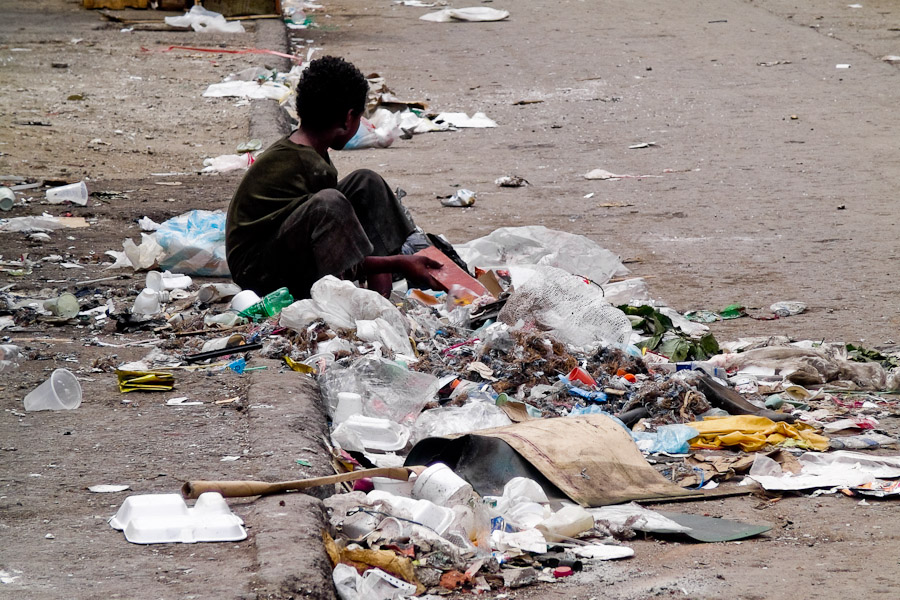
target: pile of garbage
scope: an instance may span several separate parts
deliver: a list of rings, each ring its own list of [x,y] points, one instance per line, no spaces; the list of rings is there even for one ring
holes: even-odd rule
[[[504,228],[466,244],[419,250],[440,257],[443,267],[436,275],[448,292],[410,288],[398,281],[391,299],[330,276],[314,284],[310,298],[295,302],[285,288],[263,298],[228,281],[196,285],[191,277],[213,275],[221,261],[221,214],[192,211],[159,225],[147,221],[141,245],[126,242],[113,267],[149,270],[144,287],[129,304],[112,298],[85,311],[76,298],[55,297],[42,302],[4,297],[17,321],[29,314],[121,331],[150,330],[164,338],[143,361],[116,367],[121,392],[172,390],[172,368],[187,365],[242,373],[254,369],[253,356],[279,359],[287,368],[317,379],[330,421],[330,449],[337,471],[353,475],[344,492],[328,498],[329,528],[323,539],[334,566],[333,579],[342,598],[384,598],[461,589],[479,592],[565,578],[597,561],[632,556],[626,542],[639,531],[708,541],[760,534],[768,527],[729,522],[728,538],[716,532],[722,520],[656,513],[632,502],[698,496],[721,484],[754,483],[771,492],[819,489],[885,497],[900,494],[900,457],[869,456],[853,450],[894,447],[898,439],[880,427],[880,419],[900,413],[889,392],[900,389],[899,355],[851,346],[772,338],[721,343],[701,324],[650,298],[644,280],[632,277],[617,256],[581,236],[537,227]],[[14,368],[21,354],[5,346],[0,369]]]

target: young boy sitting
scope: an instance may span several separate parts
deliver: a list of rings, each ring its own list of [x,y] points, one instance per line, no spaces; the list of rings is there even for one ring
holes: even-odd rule
[[[297,112],[300,119],[299,128],[264,151],[250,167],[234,195],[228,210],[226,224],[226,258],[235,283],[263,295],[286,285],[296,299],[309,298],[311,285],[326,274],[365,282],[368,288],[388,296],[394,274],[400,274],[421,287],[444,289],[429,272],[441,264],[425,257],[399,254],[402,245],[415,228],[386,182],[371,170],[356,170],[339,182],[327,150],[340,149],[356,134],[365,105],[369,83],[358,69],[341,58],[328,56],[312,61],[302,75],[297,86]]]

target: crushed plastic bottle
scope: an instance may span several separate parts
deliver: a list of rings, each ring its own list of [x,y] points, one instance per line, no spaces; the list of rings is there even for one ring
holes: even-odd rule
[[[287,287],[282,287],[265,296],[258,302],[244,310],[239,315],[257,322],[278,315],[285,308],[294,303],[294,299]]]

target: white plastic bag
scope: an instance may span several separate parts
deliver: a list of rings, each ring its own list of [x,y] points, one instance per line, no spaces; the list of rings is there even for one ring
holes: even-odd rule
[[[360,120],[359,128],[354,136],[347,143],[343,149],[348,150],[370,148],[387,148],[398,138],[401,133],[398,126],[399,120],[395,115],[386,109],[377,109],[371,120],[364,118]]]
[[[185,15],[178,17],[165,17],[164,21],[168,25],[174,27],[191,27],[194,31],[201,32],[236,33],[242,33],[246,31],[240,22],[228,22],[222,14],[207,10],[199,5],[194,5]]]
[[[506,267],[512,265],[547,265],[589,278],[599,284],[605,284],[611,277],[628,275],[629,271],[615,254],[583,236],[539,226],[499,228],[488,235],[453,247],[467,264],[485,269]]]
[[[500,10],[487,7],[469,7],[457,9],[445,9],[423,15],[420,20],[443,23],[457,21],[480,22],[496,21],[503,20],[509,17],[509,12],[504,10]]]
[[[311,289],[311,298],[296,302],[282,311],[279,323],[285,327],[300,331],[314,321],[321,319],[334,329],[357,329],[359,323],[363,328],[361,339],[369,341],[380,341],[393,351],[412,356],[413,351],[408,338],[408,324],[401,312],[390,301],[374,291],[356,287],[351,281],[340,280],[333,276],[327,276],[314,283]]]
[[[231,154],[208,158],[204,159],[203,163],[204,167],[201,171],[203,173],[225,173],[242,169],[247,169],[253,161],[252,153],[245,153],[243,154]]]

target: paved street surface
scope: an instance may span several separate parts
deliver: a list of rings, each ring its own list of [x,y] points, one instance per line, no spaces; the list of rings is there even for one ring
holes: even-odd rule
[[[287,32],[278,20],[246,21],[247,34],[205,34],[166,28],[161,11],[114,11],[115,23],[71,0],[0,1],[0,184],[86,182],[92,196],[85,208],[42,204],[45,186],[17,194],[31,200],[0,216],[84,216],[89,227],[54,231],[48,241],[0,232],[0,289],[42,299],[67,291],[78,294],[83,310],[107,304],[128,308],[144,285],[143,273],[108,269],[106,250],[120,250],[126,237],[140,242],[140,217],[164,221],[192,209],[224,209],[242,174],[200,175],[204,159],[234,153],[237,145],[256,137],[268,144],[288,130],[275,101],[201,97],[207,86],[253,65],[286,72],[290,62],[275,55],[211,53],[195,49],[258,49],[343,55],[367,74],[378,72],[400,99],[426,101],[435,112],[485,112],[499,127],[419,135],[384,149],[334,153],[339,173],[369,166],[409,193],[404,201],[423,228],[462,243],[504,226],[537,225],[582,234],[620,255],[635,275],[645,277],[652,296],[682,312],[740,303],[757,315],[779,300],[800,300],[810,307],[802,315],[770,321],[742,318],[710,325],[719,341],[762,335],[850,342],[891,349],[900,339],[896,290],[898,222],[894,203],[900,180],[899,64],[882,59],[900,53],[900,5],[887,0],[862,3],[765,0],[718,2],[497,0],[484,5],[511,11],[510,20],[494,23],[428,23],[417,19],[428,10],[381,0],[325,0],[310,29]],[[249,528],[246,542],[135,546],[106,523],[129,494],[174,493],[189,479],[299,479],[333,472],[322,439],[327,424],[314,381],[272,360],[252,358],[252,373],[176,371],[176,389],[166,394],[119,393],[114,368],[159,349],[176,357],[194,351],[213,334],[182,336],[146,331],[118,331],[112,319],[63,324],[2,310],[17,321],[0,334],[25,350],[28,361],[0,376],[0,598],[333,598],[329,564],[320,543],[323,508],[319,498],[300,494],[229,502]],[[700,545],[652,538],[632,540],[634,559],[596,564],[566,581],[510,592],[516,598],[701,598],[894,597],[897,584],[897,512],[892,500],[867,502],[834,495],[816,498],[742,496],[659,507],[771,525],[770,533],[739,543]],[[85,392],[77,411],[24,413],[21,399],[60,366],[75,372]],[[478,192],[472,208],[443,208],[438,200],[460,187]],[[599,181],[582,177],[593,169],[646,177]],[[532,185],[500,189],[494,179],[518,174]],[[97,484],[128,484],[128,492],[99,494],[86,489]],[[165,406],[174,396],[204,403],[199,406]],[[892,415],[881,424],[896,435],[900,428]]]

